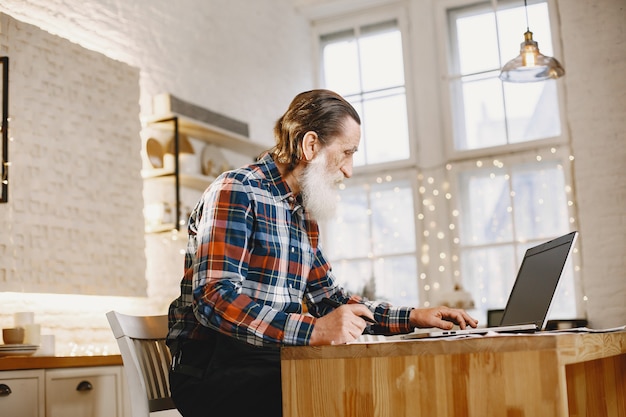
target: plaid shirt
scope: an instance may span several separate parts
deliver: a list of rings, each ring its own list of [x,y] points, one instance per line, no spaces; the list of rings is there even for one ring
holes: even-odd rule
[[[382,332],[393,333],[412,331],[408,319],[411,308],[392,308],[389,304],[372,302],[349,294],[337,285],[329,264],[319,248],[319,231],[317,223],[308,216],[299,199],[294,197],[270,155],[266,154],[257,163],[222,174],[208,188],[190,216],[188,230],[189,237],[185,258],[184,275],[181,282],[181,294],[169,307],[170,328],[168,340],[203,339],[208,338],[206,326],[254,345],[307,345],[317,318],[327,313],[332,309],[318,302],[327,296],[342,303],[362,303],[372,310]],[[309,314],[303,314],[303,299],[307,304]]]

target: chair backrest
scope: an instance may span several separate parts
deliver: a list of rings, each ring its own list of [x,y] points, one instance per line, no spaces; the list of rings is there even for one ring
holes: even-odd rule
[[[130,395],[131,409],[133,417],[148,417],[154,412],[165,410],[176,410],[170,395],[169,382],[169,370],[171,363],[171,355],[165,341],[168,330],[167,316],[135,316],[127,315],[114,311],[110,311],[106,315],[119,347],[123,362]]]

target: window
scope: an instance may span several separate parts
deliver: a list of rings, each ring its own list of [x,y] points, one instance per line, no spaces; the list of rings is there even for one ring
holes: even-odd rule
[[[400,11],[387,11],[354,15],[343,20],[317,25],[322,87],[334,90],[350,101],[361,116],[362,124],[362,137],[359,150],[355,155],[355,178],[348,181],[340,192],[340,202],[336,218],[325,225],[323,248],[332,263],[334,273],[340,283],[350,291],[373,299],[389,301],[395,305],[414,305],[418,303],[418,269],[415,221],[415,172],[394,168],[411,160],[411,151],[406,93],[403,37]],[[363,170],[367,166],[367,175]]]
[[[473,294],[479,320],[486,321],[486,310],[504,308],[526,249],[566,233],[575,228],[570,170],[570,152],[561,126],[557,82],[553,80],[526,84],[503,83],[498,78],[501,66],[518,54],[526,24],[524,4],[504,2],[481,2],[447,10],[449,48],[448,77],[452,126],[452,143],[450,155],[451,179],[456,186],[455,210],[457,214],[459,272],[465,288]],[[578,316],[576,265],[576,261],[569,263],[552,306],[551,317],[570,318]],[[528,5],[528,19],[543,54],[552,55],[549,11],[547,2],[533,1]]]
[[[553,147],[544,155],[526,154],[522,156],[511,156],[490,164],[470,162],[459,165],[452,169],[457,178],[457,186],[459,221],[459,254],[461,273],[465,288],[472,293],[477,308],[483,313],[490,309],[499,309],[505,306],[524,253],[530,247],[544,242],[567,232],[575,219],[571,210],[571,190],[568,176],[562,161],[569,157]],[[554,301],[551,313],[561,318],[578,317],[574,296],[577,292],[574,268],[575,263],[570,262],[560,284],[559,291]]]
[[[362,118],[362,141],[359,153],[355,155],[355,166],[359,166],[408,159],[410,156],[402,41],[401,33],[396,19],[388,21],[360,25],[321,35],[319,40],[321,52],[322,74],[324,87],[338,92],[354,106]]]
[[[517,55],[526,25],[523,3],[496,1],[450,0],[445,2],[417,3],[411,13],[366,13],[315,23],[319,48],[321,86],[339,92],[353,103],[363,118],[363,137],[354,176],[340,193],[339,216],[325,227],[323,245],[339,281],[352,291],[388,300],[397,305],[430,305],[442,303],[458,283],[471,292],[477,309],[471,313],[486,324],[486,310],[504,307],[525,249],[576,229],[570,173],[571,154],[561,116],[558,80],[522,85],[503,84],[498,77],[501,64]],[[575,261],[565,274],[551,313],[568,319],[582,312],[573,294],[580,294]],[[529,0],[529,20],[543,53],[553,55],[549,9],[546,2]],[[406,54],[417,47],[408,45],[408,39],[424,40],[439,29],[442,42],[420,42],[418,54]],[[412,18],[413,39],[408,36],[406,15]]]
[[[454,150],[468,150],[505,145],[561,136],[559,105],[555,80],[543,82],[521,84],[503,83],[498,78],[501,67],[520,52],[518,46],[522,41],[526,22],[524,5],[519,2],[498,2],[498,9],[494,11],[491,1],[454,9],[448,12],[452,54],[449,79],[451,95],[453,122]],[[528,17],[535,39],[539,40],[542,53],[552,55],[550,23],[547,2],[528,5]]]

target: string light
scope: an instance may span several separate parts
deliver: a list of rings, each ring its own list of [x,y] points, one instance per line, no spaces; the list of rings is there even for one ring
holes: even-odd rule
[[[467,265],[462,259],[472,247],[488,247],[480,235],[464,229],[461,201],[458,191],[451,184],[457,184],[456,180],[451,182],[449,177],[465,170],[468,164],[485,171],[484,183],[473,196],[480,199],[494,198],[489,193],[489,182],[499,186],[508,184],[509,190],[505,193],[509,200],[503,200],[506,204],[501,208],[513,220],[525,197],[520,189],[511,189],[516,180],[514,168],[529,161],[535,163],[548,164],[561,171],[564,178],[563,190],[568,198],[564,200],[568,213],[563,217],[569,225],[576,225],[573,188],[569,183],[570,179],[562,163],[555,162],[560,156],[571,163],[573,157],[557,146],[532,152],[505,158],[488,158],[472,161],[451,162],[427,172],[416,172],[418,199],[416,203],[416,230],[422,237],[418,252],[419,287],[422,292],[422,306],[436,305],[439,297],[468,278]],[[492,268],[476,268],[472,281],[465,281],[473,295],[477,308],[483,310],[506,301],[502,295],[508,293],[507,283],[495,282],[488,279],[494,272]],[[537,185],[534,201],[535,206],[546,206],[553,201],[549,182]],[[489,226],[499,239],[510,239],[502,233],[511,233],[505,229],[506,221],[495,217],[490,220]],[[406,237],[405,231],[391,228],[382,232],[386,239],[398,240]],[[374,177],[372,182],[364,184],[364,189],[369,192],[374,185],[392,181],[392,175]],[[371,197],[382,202],[388,194],[377,192]],[[544,217],[536,214],[530,220],[538,224],[546,221]],[[362,230],[370,230],[371,220],[363,219]],[[503,275],[510,274],[507,266],[501,264],[499,272]],[[345,247],[348,242],[336,236],[335,243]],[[393,186],[390,190],[399,194],[407,188]],[[536,170],[537,176],[548,175],[549,170]],[[370,251],[367,256],[371,259],[381,259]],[[369,218],[373,215],[372,210],[368,208],[366,213]],[[398,221],[396,209],[390,219],[394,218]],[[575,273],[580,272],[580,265],[575,265]],[[519,237],[516,244],[525,245]],[[387,203],[384,210],[393,210]],[[386,214],[376,212],[377,216]]]
[[[424,205],[430,213],[440,212],[443,207],[448,210],[452,219],[458,219],[460,215],[460,209],[449,203],[454,202],[454,196],[452,192],[447,192],[443,195],[437,190],[444,187],[447,182],[445,178],[441,178],[441,185],[433,178],[437,176],[428,176],[427,182],[419,187],[420,194],[429,194],[433,196],[423,200]],[[453,233],[452,240],[453,245],[449,250],[455,263],[460,261],[456,253],[460,251],[460,239],[457,234],[456,222],[448,223],[448,233]],[[479,160],[474,162],[475,166],[479,168],[484,168],[488,162],[499,171],[505,167],[505,161],[495,158],[490,161]],[[511,177],[509,173],[490,172],[487,178],[492,181],[510,181]],[[435,237],[440,240],[446,238],[447,234],[445,230],[437,230],[433,233],[424,233],[425,238]],[[440,264],[425,267],[438,272],[447,272],[446,265]],[[481,305],[487,305],[491,304],[488,296],[484,293],[479,297]],[[538,152],[534,156],[534,161],[541,162],[545,160],[545,156]],[[445,170],[449,172],[455,170],[455,164],[449,163],[445,165]],[[452,274],[454,281],[460,277],[459,269],[453,269]],[[542,196],[538,196],[537,201],[539,205],[546,205],[546,199]],[[572,186],[566,183],[564,190],[567,195],[571,194]],[[505,209],[507,213],[514,213],[514,205],[508,205]],[[548,152],[553,156],[557,154],[557,148],[551,147]],[[570,209],[575,205],[571,197],[566,203]],[[444,204],[436,198],[442,195],[449,202]],[[568,223],[575,224],[575,216],[568,216]],[[481,281],[478,285],[479,289],[486,290],[487,286]],[[508,193],[512,199],[517,195],[513,189]],[[449,257],[442,252],[440,256],[441,261],[445,260]],[[417,219],[423,222],[428,220],[422,214]],[[548,190],[547,184],[541,184],[540,189]],[[432,231],[433,220],[427,223]],[[536,222],[541,222],[542,218],[537,215]],[[578,272],[581,268],[577,265],[574,269]],[[497,225],[498,219],[493,219],[494,225]],[[562,164],[558,164],[557,168],[562,170]],[[433,288],[429,287],[429,293],[433,293]],[[572,161],[571,155],[567,158]],[[499,225],[494,231],[501,227]],[[421,258],[425,258],[425,253]],[[483,268],[482,273],[486,273]],[[432,294],[429,299],[433,299]]]

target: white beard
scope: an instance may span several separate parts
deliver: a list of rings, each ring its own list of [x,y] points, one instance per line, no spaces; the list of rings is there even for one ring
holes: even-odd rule
[[[340,172],[333,174],[328,170],[326,156],[326,152],[322,151],[316,158],[311,161],[302,174],[301,185],[303,204],[305,208],[313,219],[320,221],[330,220],[335,214],[338,202],[338,197],[337,186],[343,179],[343,174]]]

